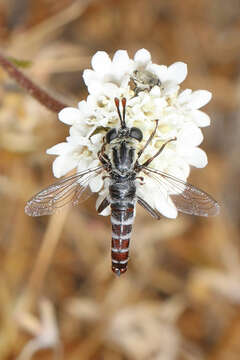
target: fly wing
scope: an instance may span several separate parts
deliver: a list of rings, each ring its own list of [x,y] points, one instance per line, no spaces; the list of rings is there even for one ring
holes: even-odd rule
[[[38,193],[31,199],[27,203],[25,207],[25,213],[30,216],[35,216],[50,215],[56,212],[56,210],[68,204],[77,205],[81,201],[83,201],[89,197],[92,193],[88,187],[89,181],[101,173],[103,169],[102,167],[97,167],[76,174],[68,177],[57,182],[51,185],[45,189]]]
[[[210,216],[215,216],[219,213],[220,209],[218,204],[210,195],[188,183],[185,182],[169,174],[147,167],[143,167],[143,172],[158,182],[161,192],[161,188],[166,192],[167,192],[170,197],[179,211],[188,214],[207,217]]]

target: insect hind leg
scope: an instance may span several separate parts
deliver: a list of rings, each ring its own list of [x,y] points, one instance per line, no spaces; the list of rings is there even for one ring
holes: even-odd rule
[[[104,198],[102,202],[100,204],[97,209],[98,213],[100,213],[107,208],[107,207],[110,203],[107,198]]]

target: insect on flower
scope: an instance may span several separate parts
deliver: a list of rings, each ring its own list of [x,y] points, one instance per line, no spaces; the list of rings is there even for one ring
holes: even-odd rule
[[[143,155],[154,139],[158,128],[158,120],[155,121],[155,128],[139,150],[138,144],[142,144],[143,136],[142,130],[138,127],[127,127],[126,111],[127,107],[125,96],[121,100],[122,110],[121,112],[119,98],[115,98],[115,104],[120,122],[120,128],[113,127],[107,132],[98,155],[100,166],[93,167],[61,180],[35,195],[26,205],[25,212],[30,216],[39,216],[52,214],[58,209],[68,203],[75,205],[84,200],[91,194],[89,186],[90,181],[97,176],[101,175],[105,182],[107,191],[105,196],[98,206],[97,211],[100,213],[110,206],[111,210],[112,234],[112,269],[115,274],[120,275],[127,271],[130,238],[135,214],[136,203],[140,204],[150,215],[159,220],[163,215],[141,196],[141,187],[149,180],[154,187],[148,191],[153,191],[156,201],[160,202],[162,197],[168,195],[178,211],[183,213],[207,217],[217,215],[219,211],[219,206],[213,198],[203,191],[169,174],[152,167],[151,164],[169,145],[177,140],[176,136],[166,140],[152,156],[145,160],[141,161]]]

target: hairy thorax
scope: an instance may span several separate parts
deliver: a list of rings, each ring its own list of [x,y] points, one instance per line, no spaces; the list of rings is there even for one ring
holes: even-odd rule
[[[109,156],[111,160],[113,177],[117,175],[124,178],[126,177],[128,178],[132,178],[136,161],[136,143],[135,145],[136,140],[132,139],[126,139],[124,138],[120,139],[118,138],[109,145]]]

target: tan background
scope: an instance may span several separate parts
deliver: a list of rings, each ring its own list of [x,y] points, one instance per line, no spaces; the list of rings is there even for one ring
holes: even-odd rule
[[[29,218],[24,213],[24,204],[33,194],[54,181],[51,171],[53,157],[45,155],[45,150],[56,143],[63,141],[69,129],[57,120],[57,116],[39,105],[27,95],[0,69],[0,262],[0,359],[27,359],[33,339],[39,344],[39,334],[45,334],[52,329],[53,346],[59,334],[58,350],[41,350],[34,355],[34,359],[50,359],[54,358],[96,360],[238,360],[240,352],[240,271],[239,245],[240,213],[240,162],[239,157],[240,113],[240,2],[236,0],[122,0],[81,1],[59,0],[0,0],[0,35],[1,47],[5,53],[18,59],[31,60],[31,66],[24,70],[38,83],[60,96],[64,101],[74,105],[87,94],[82,79],[82,71],[90,66],[90,59],[97,50],[105,50],[112,54],[118,49],[127,49],[131,57],[137,49],[145,47],[151,52],[154,62],[169,65],[177,60],[188,63],[189,76],[181,87],[212,90],[213,100],[205,109],[213,119],[211,127],[203,129],[205,139],[202,145],[209,155],[209,165],[204,169],[192,169],[190,181],[213,195],[220,202],[222,209],[220,216],[211,219],[197,218],[182,215],[176,220],[162,220],[158,222],[138,207],[131,248],[131,259],[128,272],[120,278],[115,278],[110,269],[110,240],[111,232],[109,219],[97,216],[93,198],[75,209],[64,211],[53,217]],[[43,326],[42,309],[47,319]]]

